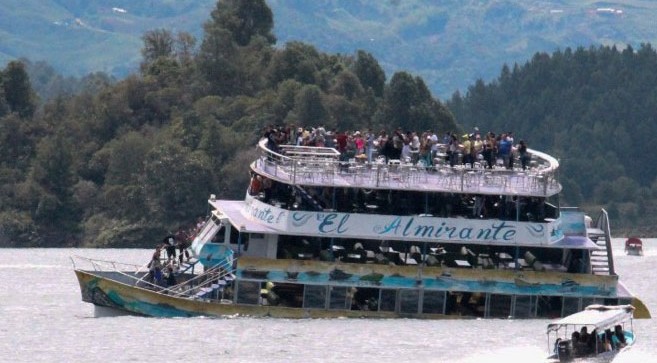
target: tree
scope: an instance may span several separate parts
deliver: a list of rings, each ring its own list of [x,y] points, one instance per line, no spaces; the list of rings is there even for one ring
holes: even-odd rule
[[[371,54],[359,49],[357,53],[357,58],[354,67],[354,71],[363,87],[365,89],[370,88],[372,89],[376,97],[382,97],[383,95],[385,83],[385,74],[378,62]]]
[[[163,29],[157,29],[155,30],[147,31],[142,37],[144,45],[141,51],[143,59],[142,67],[152,63],[159,58],[171,58],[174,54],[174,48],[175,40],[173,35],[169,30]]]
[[[166,138],[161,138],[156,142],[156,146],[146,155],[144,166],[144,172],[141,184],[146,194],[146,203],[153,218],[162,218],[163,221],[168,222],[191,220],[205,210],[205,203],[212,189],[212,179],[207,156],[200,152],[194,152]]]
[[[301,125],[309,125],[313,124],[317,125],[326,123],[327,113],[322,101],[321,93],[318,87],[313,85],[306,85],[299,92],[295,99],[295,111]]]
[[[0,119],[0,164],[4,164],[13,168],[24,170],[26,169],[33,155],[33,151],[34,147],[33,142],[28,135],[29,130],[23,121],[19,118],[17,114],[10,114]]]
[[[73,186],[76,182],[76,177],[73,171],[71,148],[72,143],[61,134],[44,138],[37,146],[37,152],[28,179],[21,188],[21,194],[31,212],[33,218],[37,224],[40,232],[45,236],[49,235],[53,238],[61,239],[54,244],[66,242],[64,235],[75,231],[79,218],[79,211],[73,197]]]
[[[320,59],[319,53],[313,46],[297,42],[291,42],[286,44],[285,49],[278,51],[274,54],[268,70],[268,78],[272,86],[274,86],[283,81],[289,79],[293,79],[301,83],[308,84],[316,84],[316,79],[315,74],[318,70]]]
[[[36,107],[36,97],[31,87],[29,78],[25,70],[25,66],[22,62],[14,61],[10,61],[5,69],[2,79],[2,85],[6,102],[11,112],[16,112],[23,118],[28,118],[32,116]]]
[[[105,185],[124,185],[137,184],[140,176],[143,172],[144,165],[143,165],[146,155],[152,147],[152,141],[135,131],[132,131],[111,142],[108,146],[109,152],[109,156],[105,180]]]
[[[213,25],[227,30],[230,32],[232,40],[239,46],[246,46],[254,37],[259,36],[263,37],[271,44],[276,43],[276,37],[272,34],[273,26],[273,15],[270,9],[264,0],[222,0],[217,2],[217,7],[211,12],[211,17]]]
[[[205,29],[205,36],[201,46],[198,59],[199,61],[199,67],[213,94],[224,96],[233,94],[238,92],[239,88],[238,81],[238,70],[237,66],[238,52],[232,40],[231,34],[226,29],[206,24]]]
[[[348,100],[353,100],[357,98],[361,98],[363,94],[363,88],[360,83],[358,78],[351,71],[345,70],[339,73],[335,77],[334,83],[330,91],[331,93],[343,96]]]

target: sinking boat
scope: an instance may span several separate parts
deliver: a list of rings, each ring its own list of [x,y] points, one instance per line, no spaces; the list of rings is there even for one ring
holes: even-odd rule
[[[635,317],[650,317],[647,307],[623,285],[614,267],[608,214],[603,210],[590,224],[581,210],[559,206],[558,160],[544,153],[532,149],[530,169],[485,168],[479,164],[450,166],[437,156],[432,165],[384,158],[348,158],[334,148],[274,144],[265,138],[257,144],[259,155],[250,166],[251,182],[242,200],[223,200],[211,195],[208,201],[210,213],[190,245],[191,261],[176,266],[171,284],[153,280],[142,266],[131,266],[114,261],[100,261],[77,257],[74,266],[84,302],[141,315],[162,317],[247,315],[294,318],[313,317],[383,317],[442,318],[446,317],[519,318],[550,318],[569,315],[592,303],[635,305]],[[446,145],[438,145],[439,155]]]

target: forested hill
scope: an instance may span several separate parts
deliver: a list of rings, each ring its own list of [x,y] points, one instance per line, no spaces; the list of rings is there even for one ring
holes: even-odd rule
[[[455,120],[446,107],[434,98],[423,80],[404,71],[387,76],[375,58],[364,50],[348,55],[325,54],[308,44],[293,42],[282,48],[275,47],[273,13],[263,0],[231,0],[218,3],[205,25],[202,39],[196,39],[191,33],[156,30],[144,33],[140,71],[116,83],[105,74],[92,74],[74,82],[53,75],[52,70],[40,63],[10,61],[0,74],[0,246],[95,246],[150,247],[169,232],[189,224],[207,213],[207,200],[211,192],[221,198],[243,198],[249,178],[248,166],[255,158],[254,145],[268,125],[295,126],[323,126],[343,130],[372,128],[389,130],[400,125],[412,130],[457,130]],[[43,105],[36,96],[27,69],[38,84],[46,83],[50,90],[64,89],[59,95]],[[75,92],[68,91],[71,84],[75,86]]]
[[[511,68],[505,67],[495,81],[488,84],[480,81],[470,87],[465,95],[456,94],[447,104],[460,123],[467,128],[478,126],[483,129],[513,131],[517,139],[525,139],[530,147],[546,151],[559,158],[561,165],[561,179],[566,203],[572,205],[602,206],[608,209],[617,233],[641,233],[655,236],[654,222],[657,218],[657,153],[653,150],[657,131],[657,53],[649,44],[636,49],[629,48],[621,50],[611,47],[600,47],[568,49],[550,54],[538,53],[525,65]]]
[[[480,1],[470,0],[391,0],[369,1],[339,0],[266,0],[277,20],[273,31],[280,47],[292,40],[315,45],[321,52],[351,54],[361,48],[375,56],[388,75],[403,69],[422,77],[435,95],[445,100],[457,89],[463,90],[477,79],[492,80],[499,72],[502,64],[523,63],[537,52],[551,52],[568,47],[599,45],[638,46],[643,43],[657,44],[657,29],[654,18],[657,8],[657,2],[644,0],[604,1],[561,0],[557,1],[531,0]],[[35,62],[45,60],[60,74],[79,77],[98,70],[120,79],[139,69],[141,37],[145,31],[162,28],[189,32],[198,38],[202,37],[202,25],[217,0],[155,0],[145,1],[123,0],[3,0],[0,15],[0,67],[4,67],[9,60],[26,57]]]
[[[445,104],[434,98],[424,80],[404,71],[386,74],[376,58],[364,50],[350,54],[323,53],[310,44],[293,42],[279,48],[276,44],[273,13],[264,0],[232,0],[219,3],[209,15],[201,39],[186,32],[159,30],[144,32],[139,71],[118,82],[100,72],[75,81],[76,93],[66,91],[44,104],[31,86],[48,79],[50,90],[67,89],[70,80],[45,76],[48,67],[33,63],[10,62],[0,73],[0,246],[151,246],[167,233],[207,213],[206,200],[211,192],[221,198],[243,198],[248,180],[247,165],[255,158],[253,146],[267,125],[322,125],[344,129],[391,129],[400,126],[412,130],[459,131],[477,125],[481,130],[511,130],[534,147],[561,157],[566,204],[604,205],[612,212],[613,226],[654,235],[655,163],[648,139],[654,134],[656,52],[648,46],[637,49],[591,48],[536,55],[527,65],[504,71],[492,85],[481,82]]]

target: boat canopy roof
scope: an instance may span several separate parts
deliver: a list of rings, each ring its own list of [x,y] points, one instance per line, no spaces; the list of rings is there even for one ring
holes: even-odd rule
[[[625,245],[627,246],[631,245],[635,245],[642,246],[642,240],[637,237],[631,237],[626,240]]]
[[[591,326],[599,330],[604,330],[632,319],[634,308],[632,305],[619,305],[615,306],[597,305],[590,305],[584,310],[548,324],[547,332],[556,331],[565,326]]]

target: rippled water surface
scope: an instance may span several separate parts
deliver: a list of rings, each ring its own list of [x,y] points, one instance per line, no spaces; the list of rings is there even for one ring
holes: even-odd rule
[[[0,361],[11,362],[154,362],[179,361],[202,362],[337,362],[352,361],[375,362],[542,362],[547,352],[545,330],[548,320],[456,320],[430,321],[406,319],[392,320],[339,319],[327,320],[304,320],[236,318],[211,319],[205,318],[158,319],[129,316],[111,317],[95,317],[93,305],[81,302],[79,290],[69,256],[76,255],[142,264],[148,260],[151,251],[131,249],[96,250],[78,249],[0,249]],[[657,239],[644,240],[645,257],[624,256],[622,240],[614,240],[616,268],[622,279],[630,289],[641,297],[653,314],[657,316],[657,291],[654,287],[657,274]],[[617,357],[614,362],[657,362],[657,324],[652,320],[635,320],[638,341],[632,350]]]

